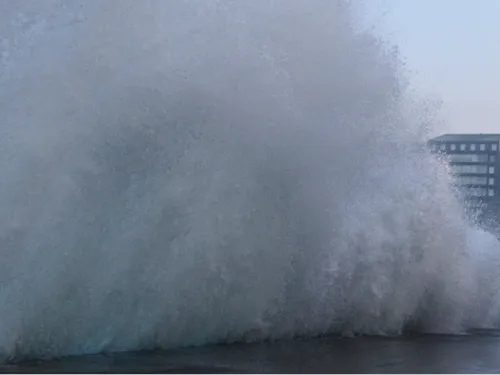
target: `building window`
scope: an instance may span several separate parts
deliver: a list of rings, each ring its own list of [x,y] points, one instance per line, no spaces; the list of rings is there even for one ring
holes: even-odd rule
[[[468,153],[470,154],[453,154],[449,155],[449,160],[452,162],[484,162],[484,163],[488,162],[488,155],[486,154],[472,154]]]
[[[480,144],[480,149],[481,151],[485,151],[486,147],[486,145],[484,144]]]
[[[492,144],[491,146],[491,150],[493,151],[497,151],[498,149],[498,145],[496,144]]]
[[[453,173],[460,174],[475,173],[479,173],[483,174],[488,173],[488,169],[486,165],[466,165],[452,164],[451,167]],[[492,168],[494,167],[489,167]]]
[[[466,145],[465,144],[461,144],[460,147],[460,151],[465,151],[466,147]]]
[[[489,181],[489,185],[494,185],[494,178],[491,178],[490,176]]]
[[[485,197],[487,192],[485,188],[470,188],[466,190],[466,193],[471,196],[480,197]]]
[[[490,174],[494,174],[495,172],[495,167],[491,166],[489,168],[489,172]]]
[[[494,197],[494,190],[492,189],[488,189],[488,196],[492,197],[493,195]]]
[[[488,180],[487,177],[475,176],[461,175],[456,177],[456,181],[458,185],[486,185]]]
[[[496,161],[496,159],[495,155],[490,155],[490,162],[492,162],[492,163]]]
[[[441,144],[440,147],[440,149],[441,151],[445,151],[446,149],[446,145],[445,144]]]
[[[476,145],[475,144],[471,144],[470,147],[470,149],[471,151],[475,151],[476,149]]]
[[[451,151],[455,151],[456,149],[456,145],[455,144],[451,144],[450,147],[450,149]]]

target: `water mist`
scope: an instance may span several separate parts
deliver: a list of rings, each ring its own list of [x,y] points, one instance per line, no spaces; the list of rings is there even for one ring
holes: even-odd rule
[[[0,114],[0,252],[0,354],[6,359],[159,348],[243,340],[258,340],[330,333],[355,334],[398,334],[407,327],[428,332],[462,332],[469,327],[494,327],[498,322],[500,248],[495,238],[468,225],[458,201],[454,200],[447,171],[422,146],[430,119],[425,108],[410,97],[399,58],[386,43],[357,28],[355,9],[346,2],[329,0],[217,1],[131,1],[8,0],[0,3]]]

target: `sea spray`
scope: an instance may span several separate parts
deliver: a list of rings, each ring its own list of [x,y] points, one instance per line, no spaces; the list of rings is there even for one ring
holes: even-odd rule
[[[0,89],[0,254],[0,351],[6,359],[35,358],[110,351],[135,350],[329,333],[358,334],[399,334],[405,329],[458,333],[473,327],[493,327],[498,323],[499,247],[495,238],[469,225],[453,192],[446,168],[425,149],[425,127],[431,122],[425,107],[414,101],[407,87],[398,55],[381,40],[355,27],[356,13],[347,2],[327,0],[223,1],[108,1],[13,0],[0,3],[2,26]]]

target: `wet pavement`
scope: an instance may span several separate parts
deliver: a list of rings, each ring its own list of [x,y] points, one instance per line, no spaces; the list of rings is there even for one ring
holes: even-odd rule
[[[225,373],[500,373],[500,333],[491,331],[464,336],[430,335],[406,336],[394,338],[373,337],[349,338],[333,337],[251,344],[218,345],[158,352],[127,353],[71,357],[50,361],[39,361],[0,366],[0,372],[17,373],[29,372],[42,373]]]

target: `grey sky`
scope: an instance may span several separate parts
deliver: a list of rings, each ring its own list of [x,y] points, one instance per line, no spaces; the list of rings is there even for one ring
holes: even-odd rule
[[[378,1],[366,1],[369,11],[369,22],[383,34],[389,37],[398,44],[411,72],[412,81],[419,90],[443,101],[442,115],[448,131],[457,132],[500,132],[500,0],[380,0]]]

